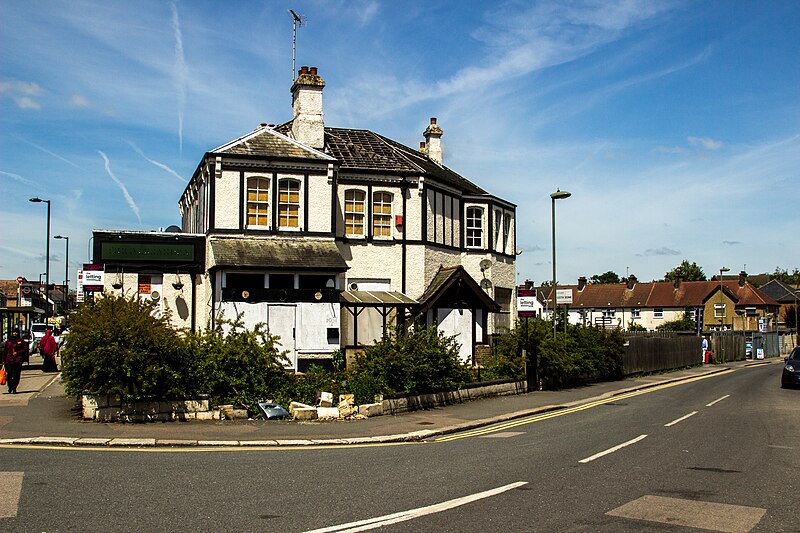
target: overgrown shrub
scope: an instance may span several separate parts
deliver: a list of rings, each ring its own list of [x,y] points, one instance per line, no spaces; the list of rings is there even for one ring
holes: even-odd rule
[[[62,350],[62,376],[67,394],[79,395],[85,391],[91,394],[114,394],[128,400],[163,398],[183,395],[193,392],[190,375],[194,361],[183,340],[169,325],[168,314],[155,316],[155,301],[139,299],[136,295],[122,296],[108,294],[89,305],[81,306],[71,315],[69,341]]]
[[[396,328],[388,328],[380,340],[374,345],[364,347],[364,351],[357,358],[348,382],[350,387],[355,385],[364,389],[360,394],[369,394],[368,390],[385,393],[428,393],[459,389],[469,378],[469,369],[459,360],[459,346],[454,337],[443,335],[436,326],[426,327],[419,324],[404,332]]]
[[[661,331],[691,331],[695,329],[695,323],[690,313],[684,311],[684,315],[680,318],[668,321],[667,321],[656,327],[656,330]]]
[[[209,394],[213,405],[234,404],[247,406],[252,413],[258,412],[257,403],[265,399],[276,399],[282,396],[290,375],[284,366],[288,363],[284,352],[279,352],[276,342],[278,338],[268,333],[264,324],[258,324],[251,330],[245,329],[240,315],[235,320],[219,319],[213,328],[209,327],[199,333],[189,335],[187,339],[188,350],[194,354],[198,364],[193,368],[192,377],[196,390]]]

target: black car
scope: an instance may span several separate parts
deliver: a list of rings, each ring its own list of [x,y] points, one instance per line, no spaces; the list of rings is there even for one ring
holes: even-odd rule
[[[785,388],[793,386],[800,386],[800,346],[797,346],[792,352],[786,360],[782,373],[781,382],[781,386]]]

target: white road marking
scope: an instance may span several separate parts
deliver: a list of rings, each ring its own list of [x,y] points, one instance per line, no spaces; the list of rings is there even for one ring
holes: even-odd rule
[[[710,407],[723,400],[729,397],[730,397],[730,395],[726,395],[722,397],[717,399],[706,405],[706,407]]]
[[[17,516],[22,486],[23,476],[24,472],[0,472],[0,518],[13,518]]]
[[[587,463],[596,459],[614,452],[618,450],[640,441],[648,436],[645,434],[631,440],[598,453],[586,458],[579,461],[579,463]]]
[[[353,533],[381,527],[421,517],[427,515],[447,510],[506,492],[527,484],[527,482],[517,482],[471,495],[428,506],[374,518],[309,531],[305,533]]]
[[[696,414],[697,414],[698,411],[694,411],[690,413],[671,422],[664,425],[664,427],[670,427],[682,421],[687,419]]]

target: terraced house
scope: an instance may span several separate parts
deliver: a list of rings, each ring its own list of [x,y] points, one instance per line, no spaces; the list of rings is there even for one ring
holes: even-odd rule
[[[322,100],[324,82],[315,68],[302,67],[292,87],[293,120],[278,126],[265,124],[204,154],[179,202],[183,227],[168,234],[95,233],[95,261],[106,264],[106,285],[116,278],[147,276],[157,281],[166,305],[183,297],[184,312],[175,319],[187,327],[241,313],[248,327],[262,321],[280,338],[294,368],[304,369],[312,362],[324,361],[337,348],[353,350],[380,337],[384,327],[417,317],[458,338],[463,360],[471,361],[476,347],[486,343],[488,335],[509,325],[514,314],[515,254],[515,205],[495,196],[443,165],[442,130],[433,117],[417,150],[368,130],[325,127]],[[182,259],[154,261],[118,253],[118,261],[101,251],[104,242],[117,246],[149,239],[150,244],[167,243],[203,244]],[[181,282],[177,290],[172,282],[190,272],[191,290]]]

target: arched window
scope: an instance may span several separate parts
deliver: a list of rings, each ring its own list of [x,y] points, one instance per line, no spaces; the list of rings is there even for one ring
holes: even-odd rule
[[[300,210],[300,182],[292,179],[283,179],[279,181],[278,220],[279,228],[299,228]]]
[[[250,177],[247,181],[247,227],[269,227],[269,179],[261,177]]]
[[[483,248],[483,209],[478,207],[470,207],[466,209],[466,248]]]
[[[365,204],[365,195],[364,191],[355,189],[345,190],[345,206],[344,210],[345,224],[345,234],[349,236],[364,236]]]
[[[373,192],[372,215],[372,232],[373,236],[384,237],[391,237],[392,194],[385,192]]]

